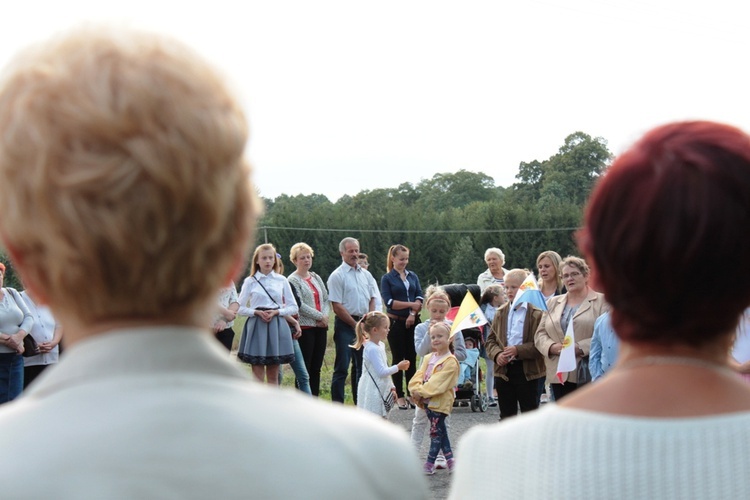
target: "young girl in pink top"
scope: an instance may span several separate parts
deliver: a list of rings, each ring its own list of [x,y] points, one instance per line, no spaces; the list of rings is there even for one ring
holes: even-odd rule
[[[421,366],[409,383],[409,389],[418,406],[425,409],[430,423],[430,434],[431,442],[427,460],[424,465],[424,472],[430,475],[434,473],[436,457],[441,450],[447,461],[448,470],[452,472],[454,465],[453,455],[445,423],[445,419],[451,412],[455,397],[454,390],[459,374],[460,368],[457,360],[450,351],[450,327],[443,322],[431,324],[429,332],[433,352],[425,357]]]

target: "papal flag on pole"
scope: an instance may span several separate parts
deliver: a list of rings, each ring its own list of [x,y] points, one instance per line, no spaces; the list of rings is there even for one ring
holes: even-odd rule
[[[468,290],[465,296],[456,315],[449,335],[452,337],[456,331],[460,331],[468,328],[477,327],[488,323],[486,318],[481,309],[469,291]]]
[[[560,354],[558,363],[557,376],[558,380],[563,384],[563,374],[573,371],[576,367],[575,343],[573,327],[573,318],[571,318],[568,324],[563,342],[563,348]]]
[[[529,273],[528,277],[522,283],[516,296],[513,305],[514,309],[518,305],[525,302],[529,303],[538,308],[545,311],[547,310],[546,302],[541,292],[538,287],[535,277],[533,273]]]

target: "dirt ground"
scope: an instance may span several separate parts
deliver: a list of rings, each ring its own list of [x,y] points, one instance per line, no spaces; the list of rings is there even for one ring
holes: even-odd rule
[[[452,447],[457,461],[461,460],[460,448],[459,443],[462,435],[473,426],[485,424],[497,424],[499,419],[498,407],[488,408],[486,412],[474,412],[468,407],[458,407],[453,409],[449,423],[449,435]],[[449,493],[451,476],[447,470],[436,470],[435,474],[427,477],[428,483],[433,499],[446,499]],[[389,413],[389,421],[402,427],[410,433],[414,410],[400,410],[396,408]],[[429,436],[425,435],[419,455],[421,460],[426,460],[429,444]]]

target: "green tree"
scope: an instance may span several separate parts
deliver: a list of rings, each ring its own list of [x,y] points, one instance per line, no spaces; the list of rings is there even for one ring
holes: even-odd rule
[[[523,203],[537,201],[544,196],[547,200],[546,205],[551,205],[555,198],[581,204],[585,202],[596,180],[606,169],[612,157],[608,149],[606,140],[600,137],[594,138],[582,132],[578,131],[566,137],[564,143],[555,155],[544,161],[521,162],[516,178],[521,181],[513,185],[514,201]]]
[[[596,180],[605,170],[612,156],[608,149],[606,140],[600,137],[594,138],[582,132],[575,132],[566,138],[558,153],[549,159],[543,184],[555,182],[561,185],[564,189],[568,198],[574,203],[584,204]]]
[[[481,257],[475,249],[470,237],[466,236],[459,239],[453,248],[450,267],[449,280],[454,283],[475,283],[477,275],[481,272],[481,265],[478,271],[477,262],[481,262]]]
[[[524,162],[520,162],[518,174],[515,176],[520,182],[514,185],[516,193],[516,198],[520,201],[532,201],[538,199],[541,190],[546,167],[545,162],[541,162],[534,160],[528,163]]]
[[[430,179],[422,180],[417,186],[420,198],[420,203],[423,207],[434,209],[447,206],[461,207],[476,201],[490,201],[498,195],[495,188],[494,179],[486,174],[467,171],[462,169],[454,173],[442,173],[436,174]]]

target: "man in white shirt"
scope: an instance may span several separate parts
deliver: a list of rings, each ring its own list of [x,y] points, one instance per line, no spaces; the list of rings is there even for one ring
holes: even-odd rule
[[[380,294],[380,288],[377,282],[370,272],[370,285],[375,295],[375,311],[383,311],[383,305],[382,298]],[[360,252],[358,259],[358,264],[365,270],[369,272],[369,264],[368,255],[364,253]]]
[[[362,498],[426,497],[418,462],[404,433],[373,416],[254,382],[212,337],[210,331],[218,291],[244,268],[259,206],[244,153],[248,135],[244,114],[225,83],[208,63],[176,40],[127,29],[89,27],[57,37],[19,56],[0,79],[0,236],[27,289],[51,309],[65,331],[66,351],[60,362],[47,369],[18,400],[0,409],[0,480],[3,498],[101,499],[192,498]]]
[[[343,403],[345,398],[345,385],[350,363],[353,364],[352,379],[352,391],[354,402],[357,402],[357,384],[361,375],[362,357],[361,350],[356,351],[349,346],[354,344],[356,336],[355,332],[356,324],[364,314],[375,309],[375,298],[378,292],[373,290],[370,284],[373,279],[370,273],[358,264],[359,250],[359,243],[355,238],[347,237],[340,242],[339,251],[342,257],[342,264],[329,275],[328,284],[329,299],[336,317],[334,323],[334,338],[336,353],[331,388],[332,401]]]

